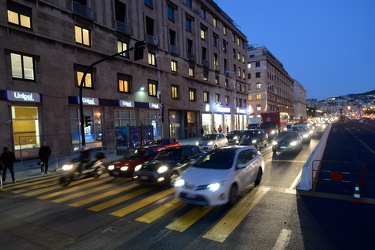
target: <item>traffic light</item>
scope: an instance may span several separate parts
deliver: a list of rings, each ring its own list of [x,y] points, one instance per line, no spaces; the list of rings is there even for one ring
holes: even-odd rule
[[[85,127],[91,126],[92,122],[91,124],[91,116],[85,116],[84,119]]]
[[[146,45],[146,43],[142,42],[137,42],[135,43],[134,52],[134,61],[140,60],[143,59],[143,52]]]

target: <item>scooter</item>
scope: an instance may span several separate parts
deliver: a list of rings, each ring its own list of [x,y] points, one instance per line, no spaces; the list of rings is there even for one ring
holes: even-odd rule
[[[97,153],[95,156],[96,160],[85,163],[82,163],[80,159],[81,158],[74,158],[66,164],[62,166],[62,170],[63,172],[60,178],[59,179],[59,184],[63,186],[67,186],[68,185],[73,181],[86,177],[94,177],[95,179],[101,176],[102,175],[105,168],[103,165],[103,160],[106,156],[102,153]],[[86,165],[81,167],[81,163]]]

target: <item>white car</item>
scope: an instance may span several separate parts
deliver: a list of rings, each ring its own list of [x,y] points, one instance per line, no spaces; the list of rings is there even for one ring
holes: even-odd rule
[[[201,150],[207,151],[221,147],[226,146],[228,146],[228,140],[226,136],[224,134],[220,133],[210,133],[212,134],[207,134],[202,137],[196,144],[200,147]]]
[[[175,184],[175,198],[187,203],[199,205],[217,206],[229,203],[234,204],[238,195],[240,193],[253,182],[257,185],[261,182],[262,177],[265,168],[265,164],[261,154],[254,146],[229,146],[213,150],[204,155],[183,172]]]
[[[291,130],[294,131],[298,132],[299,134],[302,138],[304,142],[310,143],[310,141],[313,135],[313,131],[310,127],[309,124],[303,123],[298,123],[293,125]]]

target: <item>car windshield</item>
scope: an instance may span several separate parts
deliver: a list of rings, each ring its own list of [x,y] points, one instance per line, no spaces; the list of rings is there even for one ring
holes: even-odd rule
[[[142,148],[143,149],[130,149],[128,153],[124,156],[124,159],[130,160],[134,160],[141,159],[144,154],[144,152],[147,150]]]
[[[202,139],[203,140],[215,140],[216,138],[216,134],[207,134],[203,136]]]
[[[295,127],[297,126],[293,127],[292,128],[293,131],[302,132],[308,132],[309,131],[307,127]]]
[[[179,150],[163,150],[159,152],[154,159],[157,160],[181,160],[181,151]]]
[[[227,138],[232,138],[236,136],[239,136],[243,133],[240,131],[232,131],[226,134]]]
[[[277,127],[276,124],[277,123],[262,123],[260,126],[260,128],[265,129],[269,128],[273,128]]]
[[[200,157],[194,164],[194,166],[198,168],[219,169],[227,169],[231,168],[235,155],[235,151],[231,150],[217,150],[205,155],[205,156]]]
[[[296,138],[296,134],[294,133],[280,133],[277,137],[277,139],[294,139]]]

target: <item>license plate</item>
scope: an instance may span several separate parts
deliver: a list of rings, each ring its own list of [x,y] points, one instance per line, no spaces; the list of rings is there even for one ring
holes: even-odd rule
[[[113,175],[119,175],[119,172],[115,171],[117,172],[113,172]]]
[[[147,180],[148,178],[148,176],[140,176],[139,179],[142,180]]]
[[[195,199],[196,197],[196,195],[192,194],[186,194],[186,198],[191,199]]]
[[[280,148],[285,149],[287,147],[285,146],[280,146]]]

